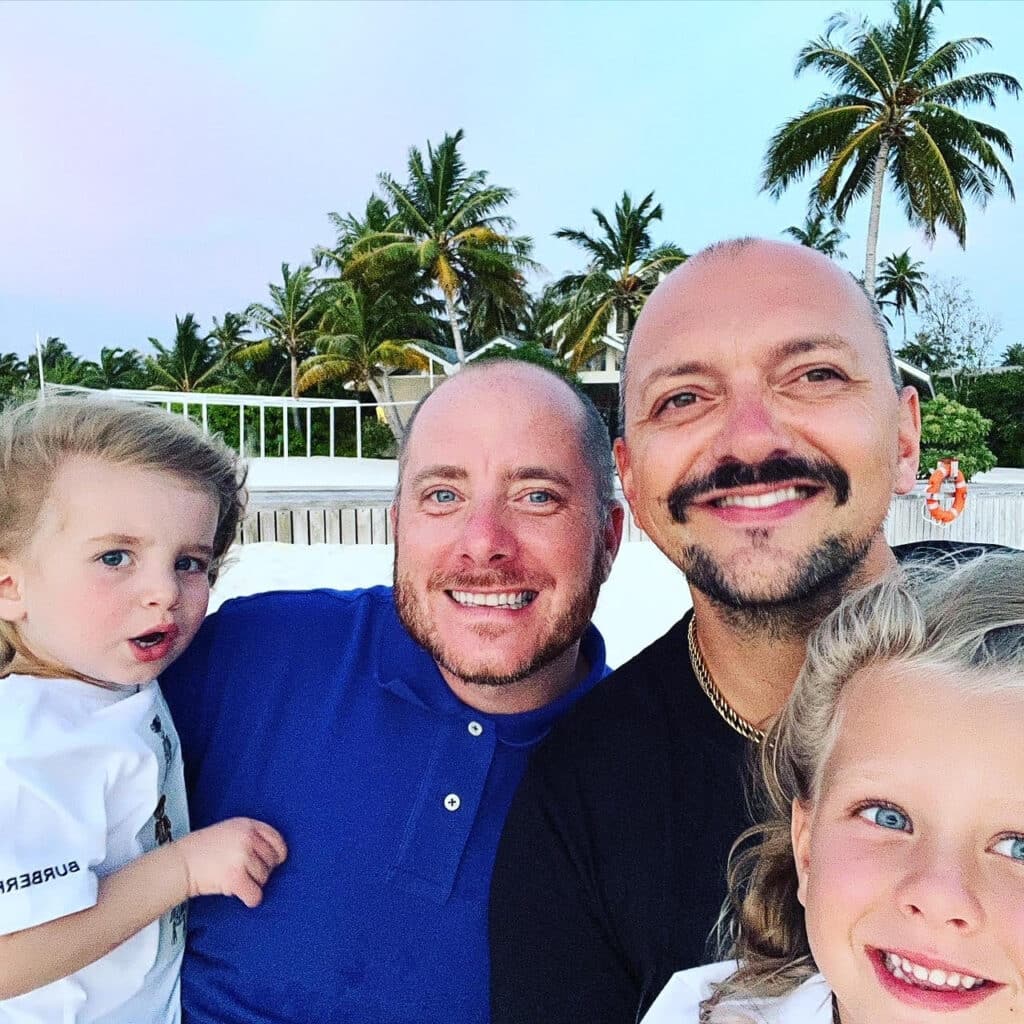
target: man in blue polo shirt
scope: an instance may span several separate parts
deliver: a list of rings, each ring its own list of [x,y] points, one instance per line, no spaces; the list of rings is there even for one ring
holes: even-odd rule
[[[290,855],[268,884],[263,905],[253,913],[234,900],[193,900],[181,993],[186,1024],[482,1024],[488,1020],[487,897],[500,829],[531,750],[559,716],[606,673],[603,641],[589,621],[620,541],[623,511],[613,498],[611,459],[606,429],[595,409],[556,375],[527,364],[504,362],[466,369],[434,392],[417,410],[401,456],[398,492],[392,510],[396,546],[394,587],[354,591],[281,592],[229,601],[210,617],[190,649],[161,680],[182,739],[193,828],[239,814],[271,822],[285,835]]]

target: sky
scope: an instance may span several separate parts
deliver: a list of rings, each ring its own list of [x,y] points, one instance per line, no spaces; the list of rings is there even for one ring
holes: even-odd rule
[[[569,2],[179,3],[11,2],[0,3],[0,351],[31,352],[36,334],[60,336],[76,354],[94,358],[103,345],[152,351],[146,338],[172,339],[175,316],[193,312],[202,325],[265,298],[283,263],[309,262],[312,247],[334,241],[327,211],[361,211],[382,170],[403,178],[408,150],[463,128],[465,163],[517,191],[509,210],[547,271],[537,284],[583,266],[580,252],[551,234],[562,226],[593,230],[593,206],[610,213],[624,189],[638,199],[653,189],[665,212],[654,238],[694,250],[720,238],[751,234],[775,237],[804,217],[807,189],[801,182],[778,202],[757,190],[766,143],[775,129],[830,87],[816,72],[793,77],[795,56],[837,9],[884,21],[891,6],[870,0],[722,0],[718,2]],[[1018,241],[1024,237],[1024,208],[999,195],[983,210],[969,208],[967,250],[942,231],[932,248],[905,222],[895,196],[885,195],[878,256],[909,249],[931,275],[961,277],[981,309],[1003,325],[996,351],[1024,338]],[[1007,72],[1024,81],[1024,4],[1014,0],[947,0],[937,38],[985,35],[994,45],[965,68]],[[1007,97],[976,114],[1003,129],[1024,153],[1024,102]],[[868,213],[866,201],[848,219],[847,266],[861,271]],[[1010,171],[1024,193],[1023,156]]]

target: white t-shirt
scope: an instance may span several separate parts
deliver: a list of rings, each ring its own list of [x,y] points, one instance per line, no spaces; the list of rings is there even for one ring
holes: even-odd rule
[[[832,1024],[831,992],[822,976],[816,973],[787,995],[777,998],[729,1001],[721,1003],[715,1023],[723,1024]],[[735,961],[725,961],[675,973],[643,1019],[642,1024],[698,1024],[700,1003],[713,994],[714,986],[732,974],[737,966]]]
[[[187,834],[188,822],[180,747],[168,709],[155,681],[137,690],[109,690],[80,681],[12,675],[0,680],[0,934],[7,934],[66,916],[95,905],[98,880],[159,845]],[[0,1001],[0,1024],[176,1024],[180,1019],[178,978],[185,937],[184,903],[99,960],[70,976],[13,999]]]

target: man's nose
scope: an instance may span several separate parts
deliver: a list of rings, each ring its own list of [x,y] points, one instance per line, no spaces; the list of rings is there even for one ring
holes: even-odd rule
[[[510,518],[512,514],[500,501],[483,501],[471,508],[465,517],[460,542],[462,558],[479,565],[493,565],[513,558],[517,552],[518,544]]]
[[[897,886],[896,897],[898,906],[903,915],[934,927],[968,934],[977,930],[983,922],[984,912],[972,880],[970,852],[941,848],[934,844],[922,843],[914,852]]]
[[[794,443],[790,427],[773,403],[771,394],[763,388],[750,387],[735,391],[727,398],[726,412],[717,444],[719,460],[755,464],[770,458],[788,454],[793,451]]]

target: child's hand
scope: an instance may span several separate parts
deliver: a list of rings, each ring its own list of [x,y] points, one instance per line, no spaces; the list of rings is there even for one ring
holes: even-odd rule
[[[262,900],[262,890],[272,871],[286,859],[287,847],[279,831],[262,822],[242,817],[227,820],[189,834],[176,842],[184,861],[189,895],[235,895],[248,907],[258,906]]]

